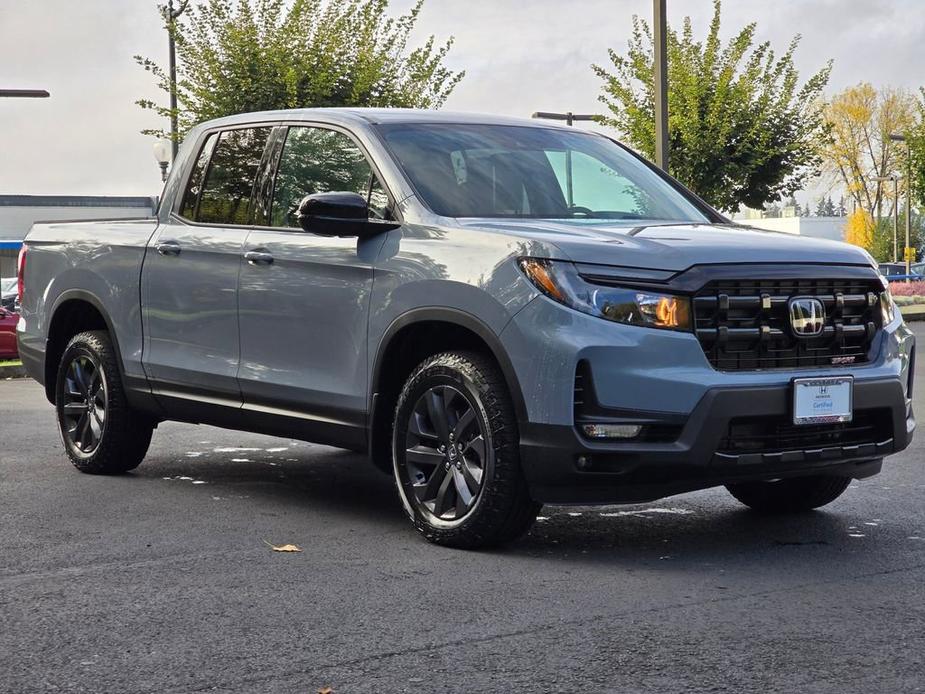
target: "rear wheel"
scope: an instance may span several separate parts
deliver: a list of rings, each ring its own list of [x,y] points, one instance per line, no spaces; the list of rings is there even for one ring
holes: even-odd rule
[[[56,408],[59,427],[68,457],[80,471],[93,474],[121,474],[133,469],[141,463],[148,449],[154,426],[150,419],[130,409],[123,390],[115,353],[107,333],[103,331],[89,331],[73,336],[62,356],[56,383]]]
[[[727,485],[727,489],[737,500],[755,510],[766,513],[782,513],[808,511],[825,505],[835,500],[848,488],[852,478],[837,476],[814,476],[771,481],[750,482]]]
[[[469,353],[444,353],[428,359],[415,369],[399,396],[393,430],[393,460],[396,483],[403,506],[417,529],[431,542],[461,548],[478,548],[496,545],[515,539],[526,532],[535,519],[540,507],[530,499],[520,465],[516,418],[504,380],[494,363],[480,355]]]

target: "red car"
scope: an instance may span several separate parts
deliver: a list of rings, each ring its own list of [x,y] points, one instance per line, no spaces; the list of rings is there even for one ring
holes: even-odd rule
[[[14,312],[4,308],[0,308],[0,360],[14,359],[18,358],[18,352],[16,336],[16,326],[18,322],[19,316]]]

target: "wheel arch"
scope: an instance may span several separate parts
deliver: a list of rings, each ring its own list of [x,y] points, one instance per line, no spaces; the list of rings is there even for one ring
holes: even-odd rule
[[[74,335],[87,330],[106,330],[113,345],[120,377],[124,378],[124,374],[121,353],[111,319],[97,296],[88,291],[80,289],[72,289],[61,293],[54,302],[48,323],[44,364],[45,388],[46,398],[54,405],[58,365],[68,342]]]
[[[390,469],[390,446],[387,441],[391,427],[392,412],[401,388],[413,368],[428,356],[453,349],[481,352],[491,357],[500,369],[511,396],[517,420],[521,423],[526,422],[526,408],[521,387],[512,363],[495,332],[485,323],[471,314],[461,310],[442,307],[424,307],[411,310],[394,319],[379,341],[372,371],[369,406],[369,450],[371,459],[379,468]],[[397,368],[390,370],[384,367],[388,364],[396,364]]]

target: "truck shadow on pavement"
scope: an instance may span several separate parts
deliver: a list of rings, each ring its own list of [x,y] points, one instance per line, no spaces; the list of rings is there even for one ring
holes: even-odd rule
[[[830,563],[842,555],[846,560],[878,536],[903,532],[895,526],[855,514],[850,494],[825,510],[787,516],[763,516],[743,509],[721,489],[674,497],[642,505],[599,507],[544,507],[531,532],[521,540],[495,552],[523,557],[566,558],[572,561],[627,565],[657,561],[667,567],[680,562],[721,562],[730,558],[768,561],[797,550],[806,560],[816,553]],[[155,454],[133,474],[154,480],[178,480],[201,484],[215,498],[246,498],[265,508],[333,517],[358,530],[392,535],[397,531],[415,535],[398,502],[391,477],[373,468],[364,456],[328,448],[302,444],[284,449],[215,449],[190,458],[169,457]]]

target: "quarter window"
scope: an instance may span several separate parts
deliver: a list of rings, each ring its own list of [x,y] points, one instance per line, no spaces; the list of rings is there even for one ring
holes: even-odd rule
[[[308,194],[328,192],[355,192],[371,202],[370,214],[374,217],[386,217],[388,213],[388,199],[364,154],[348,136],[338,131],[312,127],[291,127],[288,133],[276,176],[271,215],[272,226],[299,228],[297,214],[300,201]]]
[[[197,204],[201,190],[205,171],[212,153],[217,135],[213,133],[207,137],[191,172],[180,210],[180,215],[188,219],[195,219]]]
[[[230,130],[222,133],[215,148],[200,197],[196,221],[204,223],[246,225],[251,224],[252,192],[255,178],[269,133],[269,127]]]

